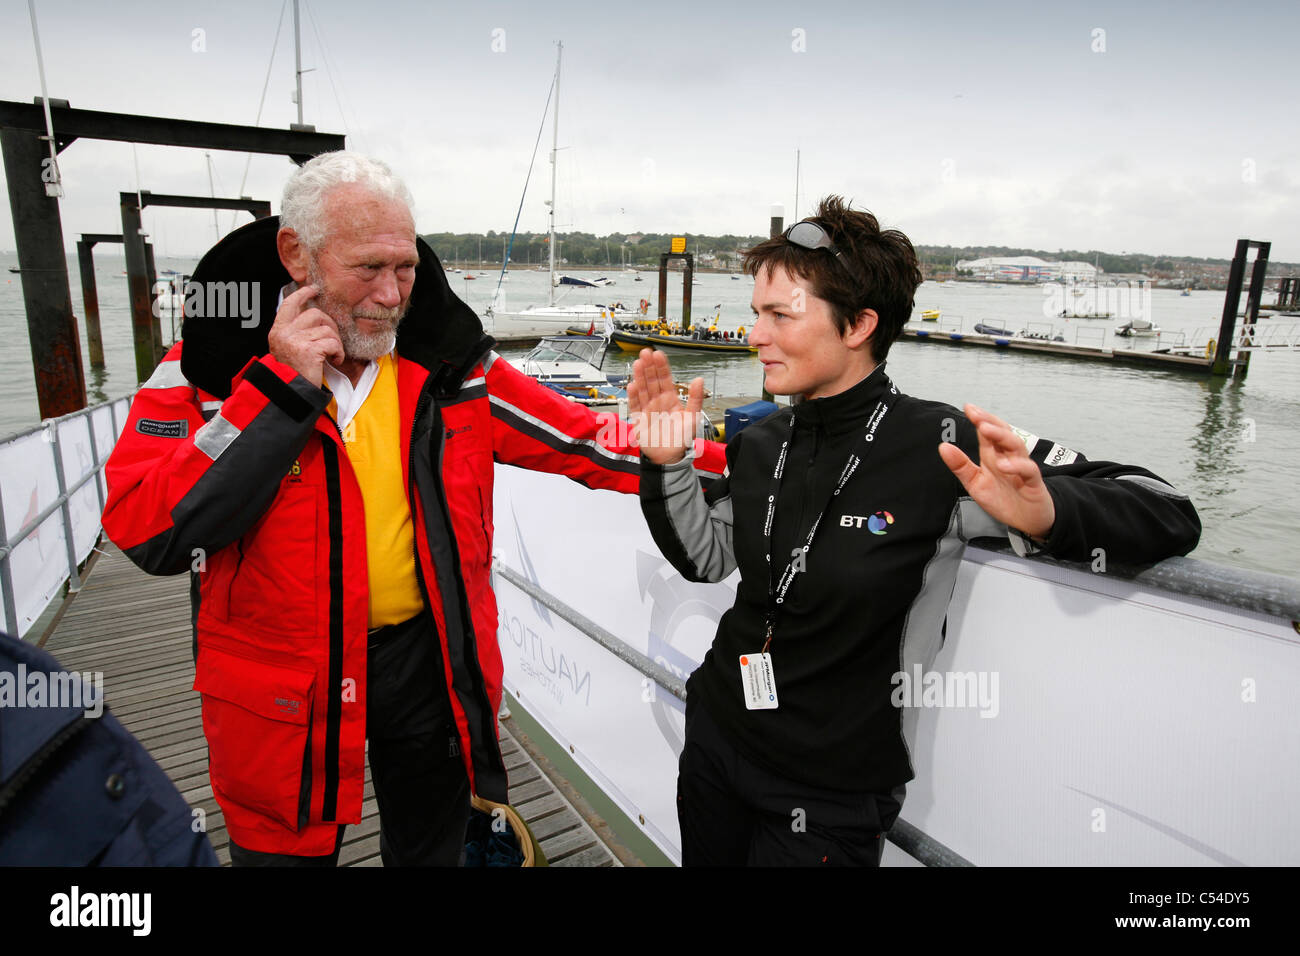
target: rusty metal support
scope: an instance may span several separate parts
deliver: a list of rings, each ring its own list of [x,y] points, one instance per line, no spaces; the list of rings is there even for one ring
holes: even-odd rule
[[[693,270],[694,266],[693,255],[684,252],[685,266],[683,284],[682,326],[684,331],[689,331],[691,327],[692,298],[693,294]]]
[[[157,287],[158,283],[153,244],[146,239],[144,246],[147,284],[150,298],[150,309],[152,317],[151,335],[154,349],[154,367],[161,361],[166,352],[167,348],[163,340],[158,303]]]
[[[266,200],[256,200],[248,197],[230,198],[207,197],[152,193],[146,189],[139,193],[141,207],[158,206],[188,208],[206,208],[249,212],[256,218],[265,218],[271,216],[271,203]]]
[[[137,193],[122,192],[120,201],[129,298],[131,311],[137,382],[144,382],[150,377],[156,365],[153,331],[152,296],[148,281],[144,236]]]
[[[43,100],[32,103],[0,101],[0,139],[12,213],[41,417],[57,417],[86,406],[86,386],[76,319],[73,312],[58,200],[45,194],[48,152]],[[70,108],[66,100],[49,99],[57,152],[80,138],[288,155],[298,165],[323,152],[344,149],[345,137],[302,127],[282,130]],[[150,313],[144,254],[139,242],[139,210],[135,209],[134,228],[123,229],[136,339],[137,373],[142,381],[153,371],[152,314],[141,328],[138,324],[141,313]],[[255,215],[270,214],[266,203],[253,210]],[[223,205],[217,208],[247,208]]]
[[[92,368],[105,368],[96,283],[94,272],[93,242],[83,237],[77,244],[80,276],[81,280],[89,357]]]
[[[185,147],[285,155],[300,165],[315,155],[345,148],[345,136],[338,134],[320,133],[311,128],[274,129],[72,108],[64,101],[51,98],[51,115],[60,151],[77,138],[84,138]],[[43,134],[45,129],[43,105],[0,100],[0,126]]]
[[[693,255],[689,253],[677,253],[667,252],[660,255],[658,316],[661,321],[666,320],[667,282],[668,276],[668,262],[673,259],[682,259],[685,263],[683,285],[682,328],[689,331],[691,325],[692,288],[693,272]]]
[[[46,195],[44,174],[47,169],[48,151],[40,133],[0,126],[0,148],[2,152],[14,228],[40,417],[57,417],[86,407],[86,387],[77,322],[73,312],[58,200]]]
[[[1256,244],[1257,250],[1248,293],[1245,320],[1243,327],[1243,345],[1254,345],[1253,335],[1255,331],[1266,278],[1268,261],[1271,250],[1271,242],[1261,242]],[[1248,349],[1239,352],[1235,375],[1238,379],[1244,379],[1248,372],[1252,349]]]
[[[666,320],[667,286],[667,271],[666,264],[668,260],[669,254],[662,254],[660,264],[658,284],[658,317],[661,322]]]
[[[258,219],[271,215],[270,201],[242,197],[233,199],[211,197],[158,194],[143,190],[138,192],[121,192],[120,197],[136,357],[137,373],[141,382],[147,379],[167,351],[162,334],[160,317],[155,308],[156,271],[154,266],[152,245],[143,238],[141,211],[149,206],[226,209],[248,211]]]
[[[1282,277],[1279,281],[1275,306],[1279,308],[1289,310],[1295,308],[1300,302],[1300,278],[1292,277]]]
[[[1249,351],[1240,353],[1238,361],[1234,363],[1232,356],[1232,344],[1236,329],[1237,313],[1245,274],[1246,258],[1251,247],[1257,249],[1244,319],[1247,333],[1253,332],[1258,313],[1271,245],[1267,242],[1239,238],[1230,269],[1215,356],[1210,371],[1214,376],[1229,376],[1235,373],[1244,378],[1248,367]]]
[[[769,238],[775,238],[782,235],[784,231],[784,210],[782,204],[772,204],[769,228]],[[772,402],[774,397],[765,387],[765,375],[764,384],[760,391],[762,400]]]

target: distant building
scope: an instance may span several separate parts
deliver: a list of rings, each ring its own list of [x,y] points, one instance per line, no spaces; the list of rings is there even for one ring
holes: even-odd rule
[[[1083,262],[1051,262],[1032,256],[994,257],[956,262],[956,267],[960,274],[967,274],[973,278],[994,281],[1021,282],[1035,282],[1056,281],[1064,278],[1079,281],[1092,281],[1097,274],[1097,269],[1091,264]]]
[[[643,237],[643,234],[635,234],[626,236],[626,243],[635,245],[639,243]]]

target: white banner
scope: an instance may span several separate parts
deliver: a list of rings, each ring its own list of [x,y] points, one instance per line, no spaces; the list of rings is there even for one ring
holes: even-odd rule
[[[5,620],[5,631],[18,636],[24,636],[68,578],[68,560],[61,514],[56,510],[14,548],[7,563],[12,585],[17,621]],[[0,446],[0,488],[3,492],[5,533],[11,540],[56,501],[59,494],[54,462],[52,441],[54,430],[50,427],[27,435]]]
[[[932,670],[949,685],[930,698],[917,680],[918,742],[902,818],[978,865],[1279,865],[1300,863],[1300,823],[1292,809],[1300,793],[1299,636],[1289,622],[971,547],[961,568],[950,611],[946,643]],[[703,659],[721,615],[733,603],[735,578],[714,586],[686,583],[660,555],[646,529],[636,497],[588,489],[562,478],[501,466],[496,469],[494,549],[501,562],[683,678]],[[495,576],[506,687],[626,813],[675,861],[680,860],[675,804],[676,761],[683,739],[682,703],[499,576]],[[911,862],[891,847],[885,864]]]
[[[123,398],[79,415],[47,421],[42,428],[0,445],[0,495],[3,499],[4,532],[12,542],[28,524],[57,501],[60,493],[55,461],[56,448],[63,468],[64,488],[72,489],[95,468],[95,461],[105,461],[116,442],[113,414],[120,430],[128,416],[130,399]],[[15,545],[7,560],[16,620],[4,612],[3,627],[7,633],[24,636],[71,577],[63,511],[57,507],[25,538]],[[68,508],[75,560],[80,563],[88,557],[100,532],[102,472],[69,495]],[[91,427],[94,431],[94,448],[91,443]]]
[[[703,585],[686,582],[659,553],[643,523],[637,498],[606,491],[593,491],[562,478],[501,466],[496,469],[494,550],[500,561],[685,681],[711,644],[720,616],[734,601],[734,583]],[[676,862],[680,859],[675,804],[676,761],[684,739],[684,703],[500,577],[495,575],[506,686],[557,740],[572,748],[574,758],[631,819],[645,818],[644,832]]]
[[[1294,808],[1300,793],[1300,636],[1290,622],[1092,574],[969,548],[952,601],[947,642],[933,668],[940,673],[997,675],[997,716],[983,718],[977,708],[923,708],[904,818],[958,853],[982,865],[1295,865],[1300,862],[1300,822]]]

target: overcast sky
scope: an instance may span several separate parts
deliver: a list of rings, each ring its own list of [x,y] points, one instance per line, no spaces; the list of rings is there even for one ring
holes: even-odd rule
[[[560,93],[559,228],[594,232],[765,233],[772,202],[794,212],[796,148],[802,157],[799,211],[807,215],[811,197],[838,191],[924,244],[987,244],[1230,257],[1238,236],[1273,241],[1272,259],[1300,261],[1300,133],[1295,124],[1297,73],[1291,44],[1300,33],[1300,5],[1293,3],[903,3],[819,2],[487,3],[303,0],[305,120],[392,164],[413,188],[421,232],[511,229],[555,66],[555,40],[565,42]],[[252,125],[255,120],[281,11],[281,0],[36,0],[49,93],[84,108]],[[208,194],[204,152],[82,140],[62,152],[62,217],[69,250],[78,232],[120,232],[117,192],[139,187],[157,192]],[[0,99],[30,102],[40,87],[26,2],[0,6]],[[162,254],[198,254],[215,240],[210,211],[147,210],[146,226]],[[280,28],[261,125],[282,128],[295,119],[291,1]],[[546,229],[549,117],[519,229]],[[278,204],[288,160],[253,157],[242,192]],[[213,153],[217,195],[238,195],[246,154]],[[14,248],[9,204],[0,202],[0,248]]]

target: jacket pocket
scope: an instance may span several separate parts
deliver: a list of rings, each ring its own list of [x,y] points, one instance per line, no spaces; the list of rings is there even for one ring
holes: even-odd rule
[[[210,773],[214,792],[222,799],[271,818],[294,832],[298,830],[300,793],[313,704],[315,672],[253,660],[207,644],[201,649],[197,663],[194,689],[202,695],[202,719],[210,757]]]

